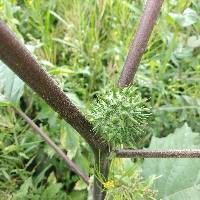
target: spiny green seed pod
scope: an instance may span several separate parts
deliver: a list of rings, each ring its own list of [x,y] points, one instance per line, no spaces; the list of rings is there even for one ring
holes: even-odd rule
[[[102,135],[103,138],[116,148],[122,145],[126,147],[140,148],[144,141],[147,135],[145,130],[147,123],[148,118],[150,114],[150,110],[145,107],[145,100],[141,98],[140,94],[133,86],[122,89],[116,88],[112,90],[107,92],[99,98],[93,105],[91,109],[91,113],[89,115],[95,131]]]

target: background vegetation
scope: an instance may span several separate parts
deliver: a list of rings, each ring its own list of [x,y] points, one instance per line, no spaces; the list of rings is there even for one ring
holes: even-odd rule
[[[115,0],[73,0],[69,1],[61,0],[0,0],[0,16],[27,46],[46,70],[52,75],[67,94],[83,112],[87,112],[96,96],[108,88],[114,87],[118,78],[132,37],[143,9],[143,1]],[[52,150],[37,136],[33,132],[26,123],[15,114],[12,108],[5,107],[8,103],[5,98],[18,103],[23,111],[27,113],[33,120],[49,134],[51,138],[65,150],[70,158],[74,160],[88,175],[92,175],[93,156],[88,146],[78,134],[55,113],[2,63],[0,63],[0,179],[0,199],[29,199],[34,200],[43,199],[87,199],[88,189],[79,178],[69,171],[64,162],[58,158]],[[149,126],[149,132],[154,138],[146,144],[146,148],[162,148],[162,144],[166,144],[165,148],[200,148],[200,142],[198,138],[200,131],[200,37],[200,2],[196,0],[181,1],[165,0],[161,14],[141,63],[134,83],[142,94],[147,99],[148,107],[152,109],[153,114]],[[129,194],[135,194],[134,197],[127,195],[132,199],[147,199],[151,198],[180,199],[182,194],[187,200],[191,197],[198,199],[199,177],[198,160],[184,160],[176,161],[172,159],[163,162],[148,160],[138,160],[134,162],[129,159],[116,159],[118,169],[113,166],[109,183],[107,187],[109,192],[108,199],[121,199],[119,192],[127,190]],[[154,179],[143,180],[142,176],[146,178],[154,174],[157,178],[154,182],[154,190],[148,189]],[[191,176],[188,170],[192,164],[194,176]],[[164,180],[158,175],[169,176],[170,180]],[[172,183],[178,176],[179,181],[172,187]],[[173,170],[171,165],[179,167]],[[151,168],[147,169],[149,165],[156,165]],[[190,196],[185,196],[188,191]],[[148,193],[148,198],[144,195]]]

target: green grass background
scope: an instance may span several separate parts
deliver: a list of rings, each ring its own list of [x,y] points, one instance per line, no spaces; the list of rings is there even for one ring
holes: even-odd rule
[[[143,9],[144,4],[142,0],[133,1],[129,0],[42,0],[0,0],[0,16],[27,46],[33,53],[41,64],[59,84],[60,86],[82,111],[86,112],[97,95],[103,91],[116,85],[131,41]],[[152,108],[153,114],[149,127],[149,133],[159,137],[163,137],[173,132],[175,128],[181,127],[186,121],[193,131],[200,132],[200,35],[200,2],[196,0],[181,1],[171,0],[165,0],[162,10],[139,67],[134,83],[139,89],[144,97],[148,99],[148,105]],[[65,165],[45,143],[19,118],[15,114],[11,108],[3,107],[0,110],[0,199],[57,199],[86,199],[87,191],[84,185]],[[67,151],[69,156],[89,175],[93,173],[92,169],[93,161],[92,154],[87,144],[73,129],[62,120],[35,94],[26,86],[19,103],[22,109],[40,126],[49,134],[54,141]],[[142,187],[139,183],[138,187]]]

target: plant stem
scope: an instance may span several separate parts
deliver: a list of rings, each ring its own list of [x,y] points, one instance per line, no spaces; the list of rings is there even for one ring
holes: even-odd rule
[[[104,200],[104,199],[106,195],[106,191],[103,191],[103,185],[101,181],[99,179],[99,175],[106,181],[108,177],[109,169],[109,152],[105,152],[105,154],[104,154],[101,152],[98,153],[100,154],[96,154],[95,157],[95,162],[94,177],[94,181],[93,196],[93,200]]]
[[[200,158],[200,149],[196,149],[192,150],[193,149],[179,150],[139,150],[125,149],[121,149],[115,151],[117,157],[126,158],[142,157],[145,158]]]
[[[161,8],[163,1],[164,0],[147,0],[146,3],[143,15],[141,19],[138,27],[133,41],[129,49],[128,55],[125,62],[122,72],[119,79],[118,86],[122,88],[126,87],[132,83],[134,77],[141,59],[142,55],[143,55],[145,50],[152,31]]]
[[[103,150],[108,149],[108,144],[101,138],[99,134],[95,133],[91,124],[79,110],[70,100],[65,94],[58,86],[56,82],[51,78],[45,70],[41,67],[23,44],[17,40],[16,36],[11,31],[1,20],[0,22],[0,59],[20,77],[24,81],[39,95],[57,112],[59,113],[61,117],[80,133],[83,138],[88,142],[94,151]]]
[[[43,132],[43,130],[34,123],[25,113],[14,107],[13,107],[16,113],[22,117],[32,128],[37,134],[41,136],[48,145],[53,148],[58,155],[62,158],[70,169],[71,170],[76,174],[81,177],[84,182],[89,185],[89,177],[81,171],[81,169],[72,161],[69,158],[64,152],[65,151],[62,151],[60,147],[55,144],[48,136],[47,134]]]

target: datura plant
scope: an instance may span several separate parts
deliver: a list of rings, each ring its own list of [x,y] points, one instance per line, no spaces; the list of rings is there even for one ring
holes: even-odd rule
[[[152,190],[151,188],[154,182],[158,177],[153,176],[148,178],[144,180],[140,175],[140,164],[138,163],[134,163],[130,158],[122,159],[118,158],[114,158],[111,162],[109,172],[108,179],[106,179],[98,172],[96,173],[99,180],[103,185],[103,190],[106,191],[107,195],[106,194],[105,200],[139,200],[143,199],[148,200],[155,200],[156,195],[157,191],[156,190]]]
[[[125,147],[140,148],[144,143],[145,139],[147,136],[146,128],[149,115],[150,115],[150,110],[145,106],[146,100],[142,99],[141,95],[135,87],[131,86],[123,89],[119,88],[115,88],[111,90],[106,92],[98,97],[96,101],[93,104],[90,114],[90,119],[94,126],[94,130],[102,135],[103,138],[107,141],[114,147],[118,147],[123,145]]]

